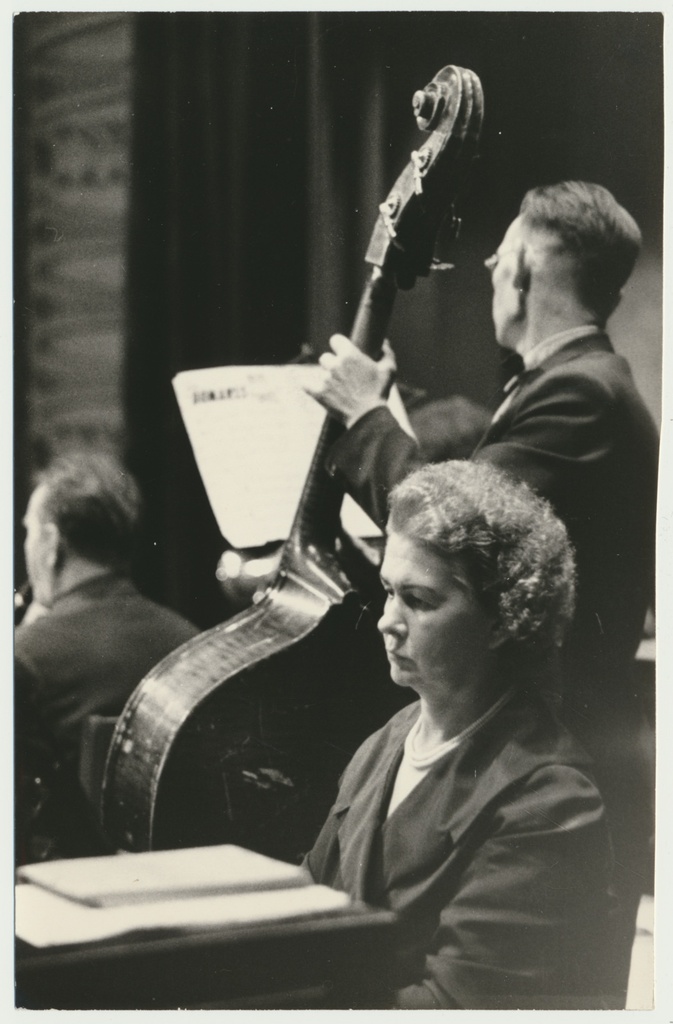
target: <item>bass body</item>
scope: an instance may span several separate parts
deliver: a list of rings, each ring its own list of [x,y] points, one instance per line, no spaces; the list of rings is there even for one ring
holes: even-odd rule
[[[296,566],[284,565],[274,586],[252,607],[184,645],[157,665],[132,695],[118,723],[108,759],[103,797],[105,831],[120,848],[137,851],[230,842],[286,860],[297,860],[308,849],[330,805],[336,781],[358,743],[404,702],[404,695],[391,685],[381,643],[375,635],[375,615],[366,607],[335,559],[312,560],[310,553]]]
[[[116,725],[105,768],[101,812],[104,830],[115,847],[135,851],[231,842],[281,859],[298,860],[309,849],[330,807],[340,774],[359,744],[413,696],[391,683],[384,648],[376,629],[381,600],[376,568],[344,535],[340,525],[341,493],[324,470],[325,455],[342,428],[328,417],[318,443],[290,536],[284,545],[277,577],[258,602],[233,618],[191,640],[158,664],[136,688]],[[383,202],[365,259],[373,267],[362,296],[350,340],[374,358],[380,353],[398,288],[408,289],[433,267],[434,240],[458,193],[477,147],[483,107],[479,80],[472,72],[449,65],[412,98],[418,128],[430,133]]]

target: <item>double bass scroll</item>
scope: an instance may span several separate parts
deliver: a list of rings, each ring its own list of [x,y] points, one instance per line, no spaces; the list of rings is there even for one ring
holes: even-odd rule
[[[117,723],[106,763],[101,811],[104,830],[117,848],[135,851],[230,842],[287,860],[298,860],[310,846],[331,804],[339,775],[361,742],[406,701],[389,680],[387,661],[376,628],[376,615],[345,560],[340,523],[341,492],[324,470],[325,454],[342,427],[328,416],[323,428],[275,579],[258,602],[227,621],[197,636],[159,663],[136,688]],[[437,235],[447,216],[455,224],[455,206],[477,148],[484,104],[478,77],[468,70],[449,65],[412,98],[414,117],[424,136],[381,207],[364,261],[371,266],[350,337],[363,352],[376,357],[381,349],[398,289],[407,289],[433,269]]]

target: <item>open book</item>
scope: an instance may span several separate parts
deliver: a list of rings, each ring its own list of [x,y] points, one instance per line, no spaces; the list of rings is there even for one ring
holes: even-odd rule
[[[301,919],[343,912],[351,905],[347,894],[311,882],[309,875],[297,866],[231,845],[49,862],[24,866],[18,870],[15,900],[17,937],[38,948],[86,943],[137,933],[161,931],[195,932],[208,929]]]
[[[228,366],[184,371],[173,378],[173,387],[203,483],[222,536],[236,549],[258,547],[288,538],[326,414],[320,405],[303,390],[303,385],[323,372],[318,365],[292,364],[285,366]],[[348,495],[342,505],[342,523],[352,536],[377,537],[381,531]],[[405,430],[412,431],[397,390],[393,389],[389,403],[392,411]]]
[[[92,906],[109,906],[188,896],[198,896],[300,887],[308,884],[308,877],[300,867],[233,845],[215,846],[51,861],[21,866],[17,871],[17,881],[30,883],[72,900]]]

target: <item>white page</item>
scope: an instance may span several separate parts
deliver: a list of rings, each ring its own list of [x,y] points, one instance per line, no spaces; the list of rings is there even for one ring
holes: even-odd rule
[[[126,934],[159,929],[177,929],[189,932],[268,921],[292,920],[342,911],[350,905],[348,894],[320,885],[310,885],[300,888],[255,892],[231,895],[173,899],[153,902],[143,902],[117,907],[90,907],[30,884],[20,884],[15,889],[16,936],[37,948],[93,942]]]
[[[93,905],[110,905],[169,898],[185,895],[192,896],[220,894],[257,890],[286,889],[307,884],[307,876],[301,867],[231,844],[172,850],[163,850],[117,855],[48,861],[25,865],[18,868],[17,879],[49,890],[69,899]]]
[[[303,384],[323,372],[317,365],[292,364],[284,366],[231,366],[185,371],[175,376],[173,386],[202,480],[222,536],[235,548],[259,547],[269,542],[285,540],[289,534],[326,413],[303,389]],[[381,532],[351,498],[345,497],[341,517],[346,529],[355,536],[376,537]],[[399,396],[394,397],[394,414],[411,433]]]
[[[281,367],[254,367],[232,366],[189,371],[178,374],[172,382],[202,480],[221,533],[232,546],[242,548],[259,546],[288,536],[325,415],[320,406],[303,391],[302,384],[318,371],[314,366],[293,365]]]

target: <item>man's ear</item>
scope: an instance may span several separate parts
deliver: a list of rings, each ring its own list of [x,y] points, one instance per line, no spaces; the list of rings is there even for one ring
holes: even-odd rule
[[[43,528],[45,559],[47,566],[52,570],[58,570],[62,566],[64,554],[64,545],[58,528],[55,524],[50,522],[45,524]]]
[[[526,246],[522,244],[517,255],[517,269],[513,283],[515,288],[523,295],[527,294],[530,289],[531,279],[531,267],[529,255],[527,251]]]

